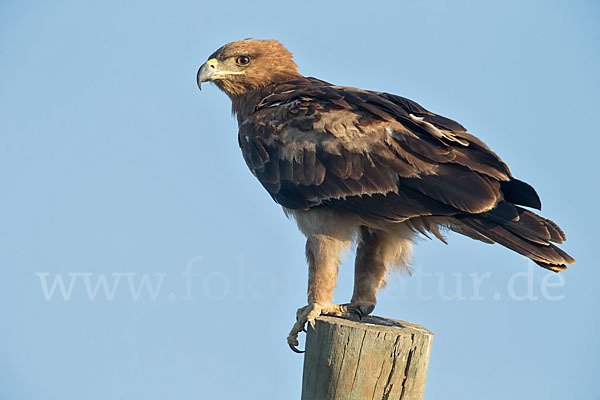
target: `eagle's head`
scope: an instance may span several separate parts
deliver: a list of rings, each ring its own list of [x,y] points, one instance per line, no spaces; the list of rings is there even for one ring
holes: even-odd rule
[[[282,44],[275,40],[260,40],[246,39],[239,41],[232,42],[221,47],[210,56],[207,62],[202,65],[198,71],[197,78],[199,88],[202,82],[212,81],[231,98],[235,98],[271,84],[282,82],[301,76],[297,71],[297,66],[292,59],[292,55]]]

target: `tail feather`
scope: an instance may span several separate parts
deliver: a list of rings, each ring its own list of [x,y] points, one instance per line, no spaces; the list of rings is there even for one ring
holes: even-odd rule
[[[531,259],[544,268],[557,272],[567,269],[566,265],[573,264],[576,260],[550,242],[562,243],[566,238],[563,232],[555,223],[521,207],[514,206],[518,214],[516,218],[508,220],[500,218],[494,214],[494,210],[477,215],[469,215],[458,218],[463,225],[489,239]]]
[[[519,213],[519,219],[508,221],[503,225],[514,233],[524,237],[524,238],[544,244],[548,241],[561,244],[566,238],[564,232],[552,221],[542,217],[532,212],[517,206],[517,209]]]

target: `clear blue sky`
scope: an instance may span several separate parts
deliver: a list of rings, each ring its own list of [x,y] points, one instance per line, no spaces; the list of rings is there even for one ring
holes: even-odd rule
[[[426,239],[415,248],[415,277],[393,276],[380,297],[376,314],[421,324],[435,333],[426,399],[596,399],[600,390],[599,292],[600,270],[595,253],[598,224],[598,114],[600,107],[600,6],[595,1],[489,1],[307,2],[298,3],[231,1],[4,1],[0,3],[0,251],[0,399],[294,399],[300,394],[302,357],[292,353],[284,342],[297,308],[305,303],[306,272],[303,237],[247,170],[239,150],[228,98],[210,84],[200,93],[195,84],[195,71],[218,46],[245,37],[280,39],[293,53],[302,73],[340,84],[390,92],[412,98],[431,110],[457,120],[498,152],[518,177],[533,184],[542,197],[544,215],[561,224],[570,240],[563,246],[579,262],[559,277],[529,264],[526,259],[507,250],[450,234],[450,246]],[[335,300],[345,303],[351,295],[352,265],[350,257],[342,268]]]

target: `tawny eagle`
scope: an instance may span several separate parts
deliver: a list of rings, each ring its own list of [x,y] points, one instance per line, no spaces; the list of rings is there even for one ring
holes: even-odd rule
[[[385,284],[387,271],[393,268],[407,268],[415,235],[431,233],[445,242],[438,228],[443,227],[487,243],[498,243],[529,258],[542,267],[556,272],[564,270],[575,260],[552,243],[562,243],[566,236],[556,224],[523,207],[541,209],[541,203],[536,191],[528,184],[513,177],[506,164],[479,139],[468,133],[462,125],[450,119],[432,113],[413,101],[392,94],[339,86],[300,74],[290,52],[279,41],[247,39],[230,43],[216,50],[198,70],[197,83],[212,81],[230,97],[239,127],[238,137],[243,156],[251,171],[288,216],[292,216],[307,239],[306,254],[309,269],[308,284],[308,305],[297,310],[297,321],[288,337],[289,346],[297,346],[297,333],[321,314],[347,315],[351,310],[366,315],[374,309],[377,291]],[[353,296],[349,304],[338,306],[331,303],[340,261],[340,251],[357,242]]]

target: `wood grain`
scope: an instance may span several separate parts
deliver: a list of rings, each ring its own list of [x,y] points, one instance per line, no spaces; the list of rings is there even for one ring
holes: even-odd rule
[[[433,335],[430,331],[416,324],[373,316],[367,316],[360,321],[326,316],[317,318],[315,329],[308,327],[303,375],[302,400],[329,400],[354,399],[358,400],[385,399],[419,400],[423,398],[429,358]]]

